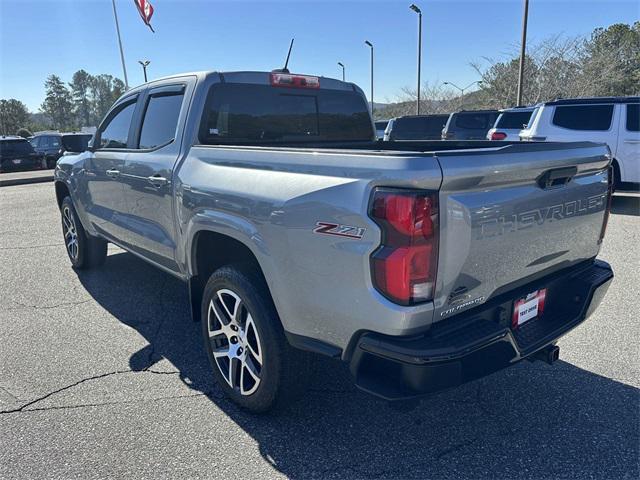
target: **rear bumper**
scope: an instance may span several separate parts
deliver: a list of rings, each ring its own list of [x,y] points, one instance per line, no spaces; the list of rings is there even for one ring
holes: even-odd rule
[[[553,343],[588,318],[601,302],[613,278],[612,268],[605,262],[595,261],[544,278],[502,295],[473,310],[435,324],[427,333],[417,336],[393,337],[372,333],[364,333],[357,340],[351,357],[350,368],[358,387],[377,396],[390,400],[407,399],[451,388],[502,369],[532,355]],[[531,320],[516,329],[511,328],[511,315],[515,300],[538,288],[549,288],[548,301],[543,318]]]

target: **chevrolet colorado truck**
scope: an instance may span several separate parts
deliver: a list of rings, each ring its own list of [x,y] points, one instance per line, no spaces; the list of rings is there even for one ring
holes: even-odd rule
[[[127,91],[108,112],[86,153],[61,158],[55,169],[55,189],[68,256],[76,270],[103,264],[109,241],[187,283],[194,320],[199,320],[213,375],[228,397],[249,411],[260,412],[281,404],[306,378],[307,350],[347,361],[357,387],[388,400],[411,398],[450,388],[526,359],[541,359],[551,363],[558,357],[557,340],[592,314],[601,301],[614,275],[609,265],[596,259],[605,233],[611,202],[611,158],[607,145],[591,143],[515,143],[436,141],[378,141],[364,94],[356,85],[328,78],[282,72],[200,72],[159,79]]]

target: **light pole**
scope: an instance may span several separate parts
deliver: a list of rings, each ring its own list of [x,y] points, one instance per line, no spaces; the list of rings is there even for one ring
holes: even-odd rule
[[[365,39],[365,44],[370,47],[370,70],[371,84],[370,88],[371,92],[370,96],[371,98],[371,112],[373,117],[374,107],[374,95],[373,97],[374,91],[374,49],[373,44],[369,41]]]
[[[144,75],[144,80],[146,84],[147,82],[147,67],[150,63],[150,61],[149,60],[141,61],[139,59],[138,63],[142,66]]]
[[[342,68],[342,80],[344,83],[345,79],[345,67],[343,63],[339,62],[336,63]]]
[[[115,22],[120,53],[122,66],[124,75],[125,85],[125,90],[128,90],[129,86],[128,85],[128,80],[125,62],[122,44],[120,32],[118,19],[117,12],[115,4],[115,0],[112,0],[112,4]]]
[[[528,9],[529,0],[524,0],[524,11],[522,29],[522,33],[521,48],[519,64],[518,82],[517,93],[517,106],[522,106],[523,88],[523,80],[525,57],[526,41],[527,31]]]
[[[465,95],[464,94],[464,91],[468,89],[472,86],[476,84],[480,84],[483,83],[482,80],[478,80],[480,81],[475,81],[466,86],[467,87],[462,88],[450,82],[443,82],[444,85],[449,85],[457,89],[461,92],[461,96]]]
[[[417,60],[417,91],[416,114],[419,115],[420,113],[420,101],[421,79],[421,60],[422,28],[422,13],[420,8],[414,4],[411,4],[409,8],[413,11],[418,14],[418,37]]]

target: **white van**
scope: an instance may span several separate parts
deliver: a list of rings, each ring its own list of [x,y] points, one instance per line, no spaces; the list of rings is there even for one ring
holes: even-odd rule
[[[601,97],[593,98],[562,99],[537,105],[526,128],[520,131],[519,137],[523,141],[590,141],[607,143],[612,153],[616,185],[625,182],[640,183],[640,97]]]

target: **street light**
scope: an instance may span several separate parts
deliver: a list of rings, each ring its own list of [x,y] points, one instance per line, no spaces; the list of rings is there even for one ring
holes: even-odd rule
[[[451,82],[443,82],[444,85],[449,85],[457,89],[461,92],[461,96],[465,95],[464,94],[464,91],[468,89],[472,86],[476,84],[480,84],[484,82],[480,79],[479,81],[475,81],[463,88],[461,88],[453,83]]]
[[[371,72],[370,74],[371,80],[371,84],[370,88],[371,92],[370,96],[371,98],[371,112],[373,117],[374,107],[374,99],[373,95],[374,91],[374,51],[373,44],[369,41],[365,39],[365,44],[370,47],[370,68]]]
[[[139,59],[138,63],[142,66],[144,75],[144,80],[146,84],[147,81],[147,73],[146,69],[150,62],[149,60],[141,61]]]
[[[521,49],[519,63],[518,83],[517,88],[517,106],[522,106],[523,88],[523,78],[525,62],[526,41],[527,33],[528,7],[529,0],[524,0],[524,8],[523,17],[522,32]]]
[[[339,62],[336,63],[342,68],[342,80],[344,83],[345,79],[345,67],[343,63]]]
[[[420,113],[420,101],[421,79],[421,49],[422,39],[421,41],[422,33],[422,13],[420,8],[414,4],[411,4],[409,8],[413,11],[418,14],[418,37],[417,60],[417,93],[416,114],[419,115]]]

